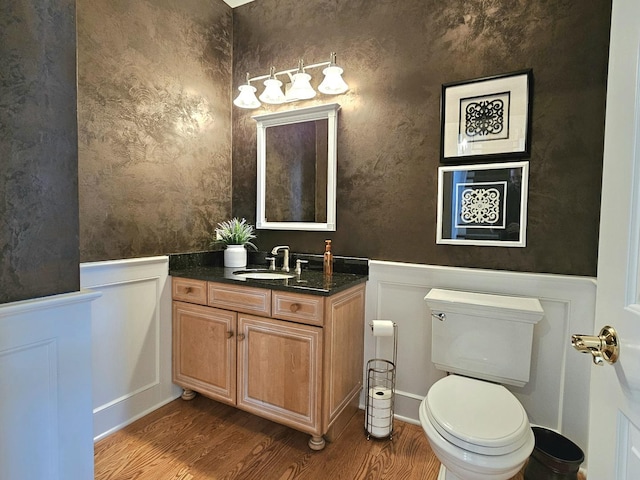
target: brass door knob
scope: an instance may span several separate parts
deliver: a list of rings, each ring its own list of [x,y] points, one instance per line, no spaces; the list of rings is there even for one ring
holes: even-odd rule
[[[620,348],[617,333],[613,327],[607,325],[602,328],[598,336],[592,336],[580,334],[574,334],[571,338],[571,344],[574,348],[583,353],[589,353],[592,355],[594,364],[599,365],[603,365],[604,361],[610,364],[615,363],[619,356]]]

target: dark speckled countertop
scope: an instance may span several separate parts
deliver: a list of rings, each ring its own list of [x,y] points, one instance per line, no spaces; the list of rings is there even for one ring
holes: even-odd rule
[[[322,270],[322,255],[299,254],[292,253],[290,261],[291,273],[294,274],[295,260],[299,258],[309,261],[304,266],[301,274],[289,279],[250,279],[236,276],[232,273],[245,268],[223,268],[222,252],[196,252],[184,254],[174,254],[169,256],[169,272],[170,276],[234,284],[243,284],[248,286],[290,291],[325,296],[332,295],[368,280],[368,259],[348,257],[335,257],[334,264],[334,274],[330,277],[325,277]],[[248,264],[246,269],[265,269],[267,264],[265,257],[269,255],[265,252],[249,252]],[[283,258],[279,258],[277,264],[280,268]]]

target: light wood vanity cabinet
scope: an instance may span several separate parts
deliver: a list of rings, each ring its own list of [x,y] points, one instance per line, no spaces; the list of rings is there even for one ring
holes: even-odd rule
[[[183,399],[191,399],[196,392],[310,434],[309,448],[319,450],[324,447],[325,437],[330,440],[336,438],[357,410],[363,375],[364,284],[359,284],[329,297],[173,277],[173,378],[184,390]],[[207,306],[186,303],[184,295],[188,287],[193,297],[204,288]]]

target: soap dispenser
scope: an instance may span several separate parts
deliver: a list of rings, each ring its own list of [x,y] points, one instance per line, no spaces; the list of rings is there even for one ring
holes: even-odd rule
[[[331,240],[325,240],[325,249],[323,261],[323,272],[325,276],[331,276],[333,272],[333,254],[331,250]]]

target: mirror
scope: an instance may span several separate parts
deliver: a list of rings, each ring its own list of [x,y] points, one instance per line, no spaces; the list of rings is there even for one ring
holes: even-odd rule
[[[257,206],[256,229],[293,230],[335,231],[336,227],[337,120],[337,113],[341,105],[334,103],[287,111],[263,114],[252,117],[257,121]]]

